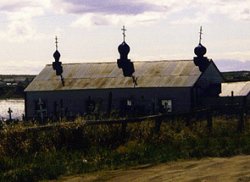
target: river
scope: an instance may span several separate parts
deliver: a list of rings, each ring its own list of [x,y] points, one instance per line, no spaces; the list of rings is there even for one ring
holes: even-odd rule
[[[0,120],[4,120],[9,119],[9,112],[8,114],[9,107],[12,111],[11,116],[12,114],[12,119],[22,119],[22,115],[24,114],[24,100],[22,99],[3,99],[5,100],[0,100]]]

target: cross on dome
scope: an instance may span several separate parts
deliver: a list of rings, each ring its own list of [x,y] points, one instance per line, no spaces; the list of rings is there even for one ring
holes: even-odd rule
[[[123,32],[123,42],[125,42],[126,33],[125,35],[125,33],[127,30],[124,25],[122,29],[121,29]]]
[[[199,35],[200,33],[199,40],[199,44],[201,44],[202,36],[203,32],[202,34],[202,27],[201,25],[200,30]]]
[[[57,35],[55,38],[56,50],[58,50],[58,40]]]

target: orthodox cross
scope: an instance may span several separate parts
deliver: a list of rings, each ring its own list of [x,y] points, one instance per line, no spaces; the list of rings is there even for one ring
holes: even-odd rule
[[[58,50],[58,40],[57,35],[55,38],[56,50]]]
[[[199,44],[201,44],[202,36],[203,32],[202,34],[202,26],[200,27],[199,38]]]
[[[122,29],[121,29],[123,32],[123,42],[125,42],[126,33],[125,35],[125,33],[127,30],[124,25]]]
[[[44,112],[48,111],[45,109],[43,109],[43,103],[40,97],[38,102],[39,108],[40,109],[36,111],[40,114],[41,121],[45,120],[44,119]]]
[[[11,108],[8,109],[9,117],[10,122],[12,119],[12,114],[13,110],[12,112]]]

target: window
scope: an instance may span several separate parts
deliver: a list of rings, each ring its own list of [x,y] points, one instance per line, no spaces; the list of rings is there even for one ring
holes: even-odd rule
[[[172,100],[161,100],[161,112],[172,112]]]
[[[121,100],[120,103],[120,115],[123,116],[127,115],[132,114],[132,112],[134,108],[134,101],[131,99],[125,98]]]
[[[127,100],[127,106],[131,107],[132,105],[132,100],[128,99]]]

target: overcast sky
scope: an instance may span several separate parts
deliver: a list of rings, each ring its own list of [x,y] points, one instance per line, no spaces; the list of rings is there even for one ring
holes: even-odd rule
[[[129,56],[132,61],[151,60],[161,60],[192,59],[194,55],[193,50],[198,43],[199,39],[199,29],[202,24],[203,28],[202,43],[207,49],[206,56],[214,60],[221,71],[231,70],[250,70],[250,0],[147,0],[0,0],[0,74],[38,74],[44,66],[54,61],[52,56],[55,49],[55,37],[57,34],[59,41],[59,50],[61,54],[61,61],[64,63],[79,62],[94,62],[115,61],[119,56],[117,49],[118,45],[122,42],[122,33],[121,29],[124,24],[127,28],[126,37],[126,42],[130,45],[131,49]]]

